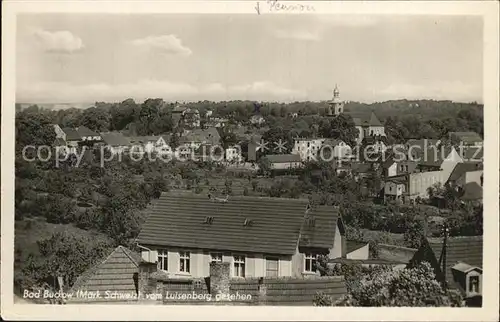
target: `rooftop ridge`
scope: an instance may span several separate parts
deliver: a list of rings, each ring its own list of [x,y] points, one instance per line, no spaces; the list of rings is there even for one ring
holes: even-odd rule
[[[305,198],[281,198],[262,196],[234,196],[230,195],[230,200],[271,200],[276,201],[281,200],[292,201],[298,203],[309,203],[309,200]],[[173,190],[166,192],[162,192],[160,197],[170,197],[182,195],[194,199],[207,199],[206,194],[196,194],[189,190]]]

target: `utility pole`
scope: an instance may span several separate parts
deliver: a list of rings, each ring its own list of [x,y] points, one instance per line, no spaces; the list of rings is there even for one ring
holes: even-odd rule
[[[444,278],[443,283],[443,287],[446,291],[447,285],[447,270],[446,259],[447,245],[447,241],[449,230],[448,225],[445,221],[443,229],[444,238],[443,241],[442,263],[442,270]]]

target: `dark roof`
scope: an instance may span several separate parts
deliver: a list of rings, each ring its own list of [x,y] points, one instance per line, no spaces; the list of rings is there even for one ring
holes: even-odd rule
[[[449,138],[452,139],[457,139],[465,143],[469,143],[482,142],[483,140],[478,133],[474,132],[450,132],[449,134]]]
[[[442,165],[443,161],[449,156],[453,148],[450,146],[440,146],[436,148],[430,147],[425,151],[421,152],[421,154],[417,156],[418,159],[414,160],[420,165],[438,167]]]
[[[172,111],[172,112],[177,113],[181,113],[185,111],[186,109],[186,107],[178,105],[174,107]]]
[[[481,146],[477,147],[473,146],[475,147],[467,147],[467,148],[463,150],[463,154],[464,162],[472,162],[470,163],[479,162],[483,160],[483,158],[484,148]]]
[[[205,129],[195,129],[180,137],[178,142],[181,144],[192,143],[190,142],[198,143],[202,143],[219,144],[220,140],[220,136],[216,127],[210,127]]]
[[[375,136],[368,136],[363,138],[362,143],[363,144],[373,144],[381,142],[385,144],[387,143],[387,138],[386,136],[382,136],[379,135]]]
[[[296,154],[278,154],[274,155],[266,155],[265,157],[272,163],[284,163],[297,162],[301,162],[301,160],[300,155]]]
[[[102,140],[108,145],[111,146],[126,146],[130,145],[130,143],[129,139],[119,132],[108,132],[104,133],[101,133]]]
[[[200,195],[177,192],[162,193],[156,204],[148,209],[148,217],[138,237],[138,242],[145,245],[170,246],[204,249],[276,254],[294,254],[296,249],[300,230],[303,225],[308,200],[297,199],[272,198],[237,196],[229,196],[227,202],[210,199],[205,195]],[[316,220],[316,226],[305,230],[303,234],[304,238],[310,237],[308,246],[316,247],[333,246],[335,231],[331,226],[337,219],[337,211],[333,207],[319,206],[310,213]],[[209,224],[204,223],[206,216],[213,216],[213,222]],[[248,226],[243,226],[246,219],[252,220],[252,224]]]
[[[408,182],[408,177],[405,175],[402,175],[398,176],[389,177],[384,181],[388,182],[392,182],[398,184],[404,184]]]
[[[378,243],[378,259],[384,260],[401,263],[408,263],[412,258],[417,251],[417,249],[404,247],[395,245],[383,244]]]
[[[483,198],[483,190],[481,186],[476,182],[470,182],[466,184],[463,186],[464,194],[459,198],[462,200],[466,200],[464,201],[471,200],[479,200]]]
[[[408,139],[406,143],[406,147],[410,147],[411,146],[416,147],[420,147],[423,151],[426,147],[433,146],[437,146],[440,141],[439,139],[429,139],[425,138],[423,139]]]
[[[352,163],[351,165],[351,169],[359,173],[367,173],[371,170],[372,166],[370,163]]]
[[[66,136],[66,141],[79,141],[82,139],[79,133],[75,129],[71,128],[64,128],[62,129]]]
[[[95,132],[84,126],[81,126],[76,129],[76,130],[81,137],[88,136],[99,136],[99,134]]]
[[[351,116],[356,126],[383,126],[379,119],[378,118],[372,110],[371,114],[369,111],[368,113],[364,112],[346,112],[345,114]]]
[[[347,240],[346,243],[346,253],[348,254],[365,246],[369,243],[366,242],[350,240]]]
[[[138,266],[141,260],[140,255],[122,246],[118,246],[106,259],[83,273],[77,280],[71,290],[74,295],[78,290],[94,292],[99,291],[103,295],[105,291],[135,294],[137,292],[134,275],[138,273]],[[76,302],[81,301],[88,302],[93,300],[93,299],[74,296],[71,302]],[[100,299],[94,299],[96,302]],[[110,299],[105,300],[110,302]]]
[[[306,219],[302,225],[299,243],[299,247],[330,248],[334,245],[335,232],[338,224],[341,235],[345,235],[345,228],[342,221],[339,216],[338,208],[325,206],[320,206],[310,211],[306,218],[312,219],[313,225],[309,225],[308,222],[312,222]]]
[[[336,259],[331,259],[327,262],[333,264],[355,264],[376,265],[391,265],[406,264],[403,262],[393,260],[389,260],[377,258],[363,259],[358,259],[338,258],[334,258]]]
[[[453,278],[452,267],[459,263],[464,263],[481,268],[483,265],[483,236],[461,236],[459,237],[450,237],[447,239],[446,260],[446,264],[447,270],[446,274],[447,280],[451,287],[454,283]],[[443,248],[443,238],[428,238],[427,241],[438,263],[442,263],[441,259]]]
[[[457,180],[467,172],[468,172],[476,171],[484,169],[482,163],[458,163],[453,170],[448,180],[451,181],[455,181]]]

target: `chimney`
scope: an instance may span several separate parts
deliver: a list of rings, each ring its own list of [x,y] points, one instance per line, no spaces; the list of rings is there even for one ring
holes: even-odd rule
[[[230,262],[211,262],[210,265],[210,293],[214,298],[219,294],[230,294]]]
[[[137,287],[137,291],[141,294],[151,294],[156,292],[156,280],[151,278],[151,275],[157,271],[157,264],[143,261],[139,264],[138,268]]]

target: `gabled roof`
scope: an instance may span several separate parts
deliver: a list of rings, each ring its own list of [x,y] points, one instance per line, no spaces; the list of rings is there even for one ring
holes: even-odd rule
[[[138,242],[144,245],[203,249],[255,253],[293,255],[296,249],[300,230],[304,221],[304,216],[309,200],[239,196],[229,196],[228,201],[210,199],[205,195],[177,192],[163,193],[156,203],[148,208],[148,217],[138,237]],[[304,236],[312,236],[307,246],[322,247],[328,243],[332,247],[335,234],[335,228],[330,229],[330,223],[337,220],[335,207],[319,206],[309,213],[317,219],[314,231],[305,231]],[[211,224],[204,223],[207,216],[214,216]],[[252,224],[248,226],[243,226],[246,219],[252,220]]]
[[[138,275],[138,266],[141,260],[140,255],[122,246],[117,246],[107,258],[93,267],[83,273],[76,281],[71,290],[74,295],[78,290],[94,292],[99,291],[104,299],[104,291],[134,294],[138,291],[136,286]],[[73,296],[71,303],[81,301],[88,302],[93,299]],[[99,299],[94,300],[99,302]]]
[[[130,143],[129,139],[119,132],[108,132],[104,133],[101,133],[102,140],[108,145],[111,146],[126,146],[130,145]]]
[[[479,200],[483,198],[483,190],[481,186],[476,182],[470,182],[466,184],[463,186],[464,194],[459,198],[462,200],[466,201]]]
[[[84,126],[81,126],[76,129],[76,130],[78,134],[82,137],[87,136],[99,136],[99,134],[95,132]]]
[[[448,180],[451,181],[455,181],[459,179],[461,177],[467,172],[477,171],[483,169],[483,167],[482,163],[458,163],[453,170]]]
[[[64,128],[62,129],[66,136],[66,141],[79,141],[82,139],[79,133],[75,129],[71,128]]]
[[[461,236],[459,237],[448,237],[447,241],[446,256],[446,268],[447,266],[446,277],[449,285],[453,287],[454,283],[452,267],[460,263],[464,263],[475,267],[482,268],[483,264],[483,236]],[[440,263],[440,267],[442,267],[443,244],[443,238],[428,238],[427,242],[437,262]]]
[[[343,144],[348,145],[345,142],[339,139],[325,139],[325,141],[323,143],[324,146],[336,147],[338,145],[342,143]]]
[[[351,240],[347,240],[346,243],[346,253],[348,254],[354,251],[366,246],[369,243],[367,242],[357,241]]]
[[[178,142],[181,144],[192,143],[190,142],[198,143],[202,143],[219,144],[220,140],[220,136],[216,127],[210,127],[205,129],[195,129],[180,137]]]
[[[426,166],[438,167],[442,165],[445,160],[449,157],[452,151],[453,147],[449,146],[440,146],[436,148],[430,147],[425,151],[424,151],[418,156],[416,160],[419,165]]]
[[[384,181],[388,182],[392,182],[398,184],[404,184],[408,182],[408,176],[404,175],[399,175],[401,176],[397,176],[389,177]]]
[[[371,114],[370,112],[346,112],[344,113],[350,116],[351,116],[354,122],[355,126],[383,126],[382,124],[378,118],[372,110]]]
[[[324,206],[320,207],[316,206],[308,212],[301,228],[299,243],[299,247],[304,247],[323,248],[330,249],[334,244],[335,232],[337,225],[342,236],[345,234],[345,227],[340,217],[338,208]],[[312,220],[313,225],[309,225],[310,220]]]
[[[300,155],[296,154],[277,154],[273,155],[266,155],[265,157],[272,163],[286,163],[297,162],[301,162],[301,160]]]

